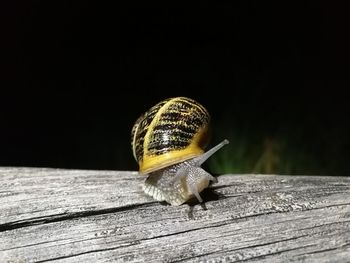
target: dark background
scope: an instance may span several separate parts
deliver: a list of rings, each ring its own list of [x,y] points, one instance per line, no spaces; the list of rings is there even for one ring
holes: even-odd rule
[[[207,107],[213,118],[213,145],[227,136],[247,143],[248,147],[258,147],[263,155],[266,140],[288,142],[284,148],[294,148],[293,155],[312,160],[312,165],[304,165],[305,169],[294,170],[295,173],[349,175],[349,99],[347,92],[349,85],[348,70],[349,50],[347,14],[345,8],[328,1],[294,1],[290,2],[236,1],[232,4],[202,5],[194,7],[176,8],[148,6],[133,8],[114,3],[82,2],[23,1],[9,4],[2,9],[3,27],[2,43],[4,52],[1,91],[0,165],[100,169],[137,170],[130,148],[130,131],[135,119],[152,105],[169,96],[189,96],[199,101]],[[233,152],[238,142],[231,140],[230,147]]]

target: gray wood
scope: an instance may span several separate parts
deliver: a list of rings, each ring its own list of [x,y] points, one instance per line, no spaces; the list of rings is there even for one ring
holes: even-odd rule
[[[2,167],[0,171],[0,262],[175,262],[235,262],[239,261],[256,262],[350,262],[350,177],[247,175],[221,175],[218,182],[201,195],[206,199],[205,205],[193,204],[175,207],[154,201],[142,193],[141,186],[144,179],[135,172],[74,170],[31,168],[10,168]]]

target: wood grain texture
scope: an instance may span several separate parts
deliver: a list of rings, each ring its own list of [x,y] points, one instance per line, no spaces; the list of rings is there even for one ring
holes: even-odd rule
[[[157,202],[144,195],[141,188],[144,179],[135,172],[71,170],[34,168],[10,168],[2,167],[0,171],[0,262],[185,262],[350,262],[350,178],[344,177],[251,175],[225,175],[218,177],[219,182],[201,194],[206,200],[205,205],[193,204],[176,207]]]

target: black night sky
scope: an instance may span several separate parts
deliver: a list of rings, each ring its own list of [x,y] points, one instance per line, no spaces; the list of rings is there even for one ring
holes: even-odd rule
[[[130,147],[130,133],[133,123],[140,114],[161,100],[171,96],[189,96],[204,104],[212,115],[213,127],[212,145],[227,137],[231,140],[226,153],[236,156],[230,162],[238,167],[247,161],[245,168],[236,172],[248,172],[259,165],[259,159],[272,164],[275,158],[296,169],[272,169],[271,172],[341,175],[349,176],[350,130],[348,123],[350,110],[347,90],[350,86],[347,66],[349,59],[348,23],[344,20],[348,15],[345,8],[328,1],[279,1],[267,3],[263,1],[231,1],[235,4],[200,5],[195,7],[175,8],[156,6],[130,7],[114,2],[57,1],[25,1],[9,4],[1,12],[5,28],[2,39],[4,52],[0,120],[0,165],[67,168],[137,170]],[[237,151],[244,153],[239,160]]]

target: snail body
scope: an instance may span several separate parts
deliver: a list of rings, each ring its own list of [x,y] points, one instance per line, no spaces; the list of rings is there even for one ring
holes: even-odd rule
[[[173,205],[181,205],[195,196],[199,202],[203,202],[199,193],[209,186],[210,182],[217,182],[216,178],[204,170],[201,166],[208,158],[229,141],[225,140],[205,153],[204,150],[209,141],[210,116],[207,110],[199,103],[192,99],[184,97],[174,97],[162,101],[158,103],[137,119],[132,129],[131,136],[131,142],[134,157],[139,165],[139,171],[141,174],[148,175],[143,188],[145,193],[151,196],[158,201],[165,201]]]

